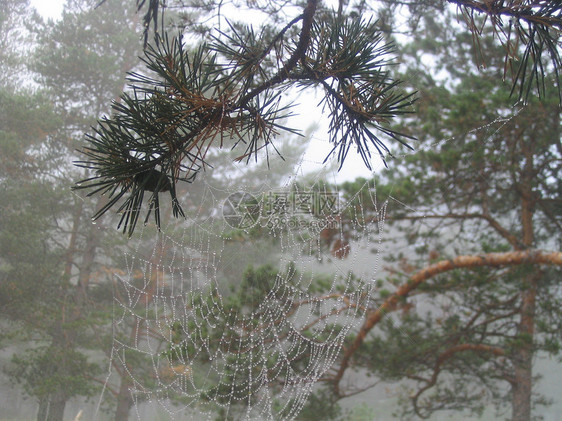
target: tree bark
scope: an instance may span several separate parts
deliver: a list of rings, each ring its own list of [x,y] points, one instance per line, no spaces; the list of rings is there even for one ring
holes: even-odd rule
[[[80,264],[78,280],[78,286],[79,290],[77,296],[77,304],[82,305],[87,298],[89,285],[95,263],[96,255],[96,250],[100,242],[100,230],[98,226],[90,224],[87,228],[85,248],[82,251],[82,260]],[[95,208],[98,209],[106,202],[105,196],[99,198]]]
[[[518,335],[522,343],[517,349],[513,358],[514,366],[514,382],[512,386],[512,421],[531,421],[532,374],[533,346],[534,327],[536,290],[536,282],[533,282],[523,294],[522,299],[521,317],[518,330]]]
[[[131,396],[130,390],[131,382],[127,372],[123,372],[121,376],[121,380],[119,392],[117,398],[117,406],[114,417],[115,421],[127,421],[129,417],[129,412],[134,402]]]
[[[531,421],[532,374],[534,349],[533,348],[536,301],[538,282],[541,276],[541,271],[537,268],[535,273],[530,272],[521,288],[521,304],[520,321],[518,327],[518,338],[521,342],[514,352],[513,360],[514,368],[514,380],[512,386],[512,421]],[[523,245],[527,248],[532,248],[534,244],[534,230],[533,225],[534,199],[532,184],[534,175],[533,148],[524,141],[521,141],[521,149],[524,160],[524,166],[520,177],[519,192],[521,199],[521,225]]]
[[[48,397],[44,396],[40,398],[39,403],[39,407],[37,415],[37,421],[45,421],[47,418],[49,410],[49,401]]]
[[[40,399],[39,408],[37,416],[37,421],[63,421],[64,412],[66,404],[67,399],[64,392],[60,391]]]

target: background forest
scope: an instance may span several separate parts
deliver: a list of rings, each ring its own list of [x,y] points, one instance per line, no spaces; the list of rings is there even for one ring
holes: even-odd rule
[[[2,0],[0,14],[0,421],[226,419],[373,420],[463,419],[562,420],[562,281],[562,156],[559,79],[562,8],[557,2],[470,1],[284,2],[168,2],[164,15],[158,2],[67,0],[61,17],[46,20],[25,0]]]

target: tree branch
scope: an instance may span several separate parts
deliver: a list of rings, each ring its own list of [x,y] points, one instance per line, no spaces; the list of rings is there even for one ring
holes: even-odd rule
[[[239,102],[240,106],[243,107],[252,99],[267,89],[282,82],[288,78],[290,73],[295,67],[300,59],[304,59],[306,51],[310,42],[310,35],[314,16],[319,0],[308,0],[308,3],[299,19],[302,17],[303,22],[297,46],[295,50],[289,59],[276,75],[241,98]]]
[[[544,25],[553,27],[562,31],[562,21],[555,16],[533,11],[533,7],[545,6],[543,1],[537,2],[527,1],[525,5],[520,0],[507,2],[506,6],[504,2],[487,1],[459,0],[447,0],[448,2],[456,5],[460,8],[464,7],[471,10],[491,16],[504,16],[524,21],[531,25]]]
[[[414,409],[417,415],[423,418],[428,418],[419,412],[420,410],[417,404],[419,398],[424,392],[432,387],[436,384],[439,374],[441,371],[441,365],[455,354],[461,352],[470,351],[491,353],[497,356],[505,356],[505,351],[501,348],[483,344],[477,344],[465,343],[463,344],[458,344],[451,347],[440,354],[434,366],[432,376],[424,387],[421,388],[412,398]]]
[[[559,0],[507,0],[503,1],[487,0],[480,1],[468,0],[446,0],[450,3],[457,5],[467,24],[468,28],[472,32],[475,46],[480,50],[479,40],[482,35],[482,30],[475,21],[475,12],[490,18],[494,32],[499,39],[506,52],[504,70],[504,79],[510,66],[509,60],[519,61],[518,68],[512,72],[513,80],[511,95],[515,92],[517,85],[519,84],[518,100],[527,100],[530,91],[535,82],[539,97],[545,95],[545,69],[541,61],[542,56],[545,51],[549,54],[553,67],[553,72],[557,85],[559,101],[559,106],[562,106],[562,93],[559,70],[562,64],[558,46],[559,35],[562,30],[562,20],[560,14],[562,6]],[[526,47],[520,58],[517,58],[517,48],[519,41]]]
[[[464,213],[460,214],[452,213],[447,213],[445,214],[425,214],[418,216],[405,216],[397,217],[385,216],[385,221],[400,220],[409,220],[432,219],[482,219],[489,223],[490,226],[497,231],[500,236],[507,240],[512,247],[517,250],[522,250],[524,247],[519,239],[502,226],[496,219],[486,213]],[[379,218],[378,216],[371,219],[371,222],[378,222]]]
[[[458,256],[449,260],[444,260],[431,265],[419,271],[409,278],[407,282],[401,285],[396,292],[387,298],[381,306],[367,314],[366,318],[353,343],[346,348],[338,371],[333,379],[333,385],[336,396],[340,396],[339,384],[348,366],[353,355],[365,340],[366,336],[386,314],[397,309],[399,302],[427,280],[439,274],[459,268],[473,268],[485,266],[494,267],[527,264],[541,264],[562,266],[562,252],[552,252],[537,250],[520,250],[502,253],[490,253],[483,255],[468,255]]]

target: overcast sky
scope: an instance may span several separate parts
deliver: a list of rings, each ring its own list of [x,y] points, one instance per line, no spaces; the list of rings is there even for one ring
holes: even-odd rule
[[[49,17],[54,18],[58,17],[61,14],[64,2],[64,0],[30,0],[31,4],[37,9],[39,13],[45,17]]]

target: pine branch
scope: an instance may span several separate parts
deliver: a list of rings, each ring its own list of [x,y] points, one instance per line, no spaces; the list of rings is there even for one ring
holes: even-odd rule
[[[305,60],[305,54],[310,42],[312,25],[314,16],[319,0],[308,0],[307,5],[302,15],[303,24],[296,49],[285,64],[273,78],[263,84],[247,94],[240,100],[241,104],[245,104],[265,90],[269,88],[277,85],[283,82],[289,77],[289,73],[295,68],[299,60]]]
[[[386,127],[393,117],[409,112],[415,98],[398,90],[399,82],[390,79],[387,68],[393,62],[387,57],[393,47],[384,43],[375,23],[327,15],[319,22],[314,19],[318,0],[309,0],[303,13],[292,20],[267,41],[256,35],[251,26],[238,30],[231,24],[229,34],[224,33],[208,45],[202,45],[191,52],[185,51],[181,36],[170,39],[166,34],[156,44],[147,46],[143,60],[148,74],[131,73],[129,77],[130,93],[123,94],[120,101],[113,105],[114,116],[100,121],[93,136],[87,136],[88,145],[82,150],[86,158],[75,164],[94,170],[94,176],[80,182],[75,188],[92,190],[87,195],[108,194],[108,203],[93,216],[95,220],[122,201],[117,211],[122,214],[119,226],[131,236],[134,231],[146,192],[150,193],[148,213],[145,224],[153,210],[156,224],[160,228],[159,193],[170,192],[174,216],[185,216],[176,196],[176,185],[178,181],[193,182],[198,173],[208,165],[206,159],[209,149],[221,147],[228,141],[233,149],[243,149],[237,160],[257,159],[258,151],[274,147],[273,140],[282,131],[299,134],[298,130],[280,122],[291,116],[291,104],[286,105],[281,102],[281,94],[290,87],[321,87],[325,90],[331,121],[330,130],[331,140],[339,150],[338,159],[342,165],[351,145],[355,145],[369,168],[371,156],[369,146],[373,145],[382,159],[389,151],[383,141],[383,136],[409,147],[401,138],[410,138]],[[281,42],[291,27],[302,20],[302,25],[295,46]],[[276,56],[272,63],[272,54],[275,49]]]
[[[508,70],[517,60],[519,66],[511,72],[513,82],[511,94],[517,93],[518,100],[526,102],[534,86],[540,98],[545,96],[545,79],[547,71],[544,61],[544,54],[549,56],[558,91],[559,103],[562,107],[562,87],[560,83],[560,69],[562,65],[562,59],[560,55],[560,34],[562,30],[562,3],[557,0],[509,0],[505,1],[487,0],[480,1],[468,0],[447,0],[451,3],[457,5],[475,39],[477,46],[481,31],[475,20],[477,15],[482,15],[490,19],[495,32],[506,51],[504,78]],[[520,43],[525,47],[521,54],[517,51]]]

